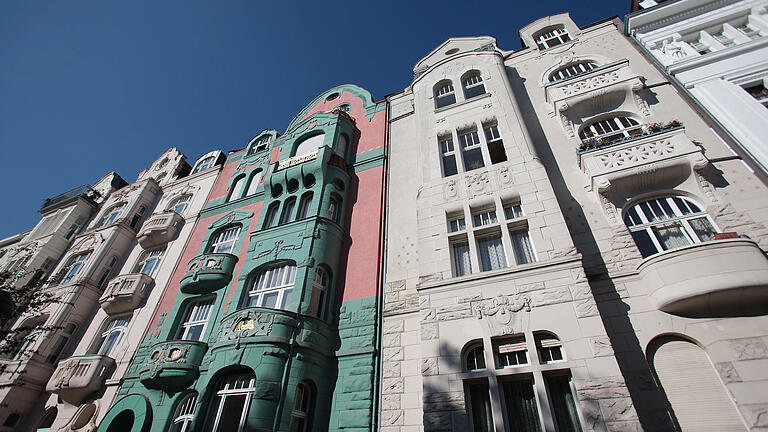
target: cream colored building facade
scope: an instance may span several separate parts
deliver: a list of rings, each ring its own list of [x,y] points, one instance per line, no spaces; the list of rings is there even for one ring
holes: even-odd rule
[[[381,426],[382,431],[627,430],[763,430],[768,414],[768,347],[767,295],[768,261],[765,257],[768,191],[666,82],[611,19],[579,29],[566,13],[541,19],[519,30],[524,47],[516,51],[502,51],[491,37],[449,39],[415,65],[413,81],[403,92],[390,96],[385,306],[383,316]]]

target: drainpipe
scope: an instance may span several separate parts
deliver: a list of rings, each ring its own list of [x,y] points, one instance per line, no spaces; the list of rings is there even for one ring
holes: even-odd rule
[[[272,432],[279,432],[280,422],[285,402],[290,374],[289,372],[292,364],[292,359],[295,352],[296,338],[299,332],[302,328],[300,318],[300,314],[296,313],[291,313],[294,319],[296,319],[297,325],[293,326],[292,334],[289,343],[288,356],[283,371],[280,396],[278,401]]]

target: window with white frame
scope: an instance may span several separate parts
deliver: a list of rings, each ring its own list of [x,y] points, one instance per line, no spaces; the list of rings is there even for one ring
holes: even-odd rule
[[[465,75],[462,79],[462,84],[464,92],[465,99],[470,99],[474,97],[482,95],[486,93],[482,77],[479,71],[474,71]]]
[[[205,332],[211,313],[214,302],[213,299],[193,302],[187,306],[184,320],[179,331],[179,339],[194,341],[201,341],[204,336]]]
[[[500,232],[495,231],[475,236],[477,245],[478,255],[481,271],[488,271],[501,269],[507,267],[507,262]]]
[[[177,407],[170,427],[169,432],[190,432],[194,418],[194,411],[197,398],[197,393],[190,393],[182,398]]]
[[[472,214],[473,222],[473,226],[478,227],[491,224],[498,222],[495,208],[481,208],[483,209],[474,210]]]
[[[250,150],[249,154],[260,152],[266,150],[270,141],[271,137],[270,135],[264,135],[253,141]]]
[[[559,339],[555,335],[548,333],[534,333],[535,343],[538,351],[540,363],[544,364],[564,360],[562,350],[562,344]]]
[[[605,141],[610,141],[641,134],[642,130],[640,123],[636,120],[630,117],[624,116],[615,116],[595,121],[585,125],[580,132],[580,138],[585,141],[592,139],[599,139]]]
[[[317,266],[315,270],[312,287],[312,292],[310,300],[309,314],[320,319],[325,319],[326,302],[330,279],[327,271],[322,267]]]
[[[476,129],[466,132],[460,133],[458,137],[462,152],[462,157],[465,171],[469,171],[485,167],[481,146],[481,143]]]
[[[216,161],[216,157],[214,156],[209,156],[204,159],[200,160],[195,167],[191,174],[195,174],[206,170],[212,167]]]
[[[31,356],[33,347],[37,339],[44,333],[43,325],[45,321],[39,321],[38,323],[29,325],[27,328],[31,327],[31,330],[27,330],[20,339],[21,339],[21,343],[11,360],[19,360]]]
[[[456,98],[455,94],[454,87],[451,81],[446,80],[440,82],[434,87],[434,91],[435,107],[436,109],[451,105],[456,102]]]
[[[713,240],[718,230],[710,217],[700,207],[689,199],[677,196],[668,196],[639,202],[627,208],[624,214],[624,221],[629,229],[634,240],[644,258],[660,252],[693,244]]]
[[[560,25],[555,27],[550,28],[538,33],[534,37],[539,49],[543,50],[549,48],[562,44],[571,40],[571,38],[564,26]]]
[[[465,350],[465,354],[464,361],[465,369],[469,371],[474,371],[481,370],[486,368],[483,344],[479,343]]]
[[[463,214],[460,215],[450,216],[447,218],[449,230],[449,232],[455,232],[462,231],[466,229],[466,223]]]
[[[105,213],[99,221],[95,228],[97,228],[110,225],[114,223],[121,214],[126,204],[122,203],[114,206],[109,209]]]
[[[233,227],[219,232],[214,238],[210,247],[211,253],[232,253],[235,245],[238,239],[239,233],[241,228],[239,227]]]
[[[232,201],[237,199],[241,197],[242,191],[245,184],[246,177],[244,175],[237,178],[232,186],[230,195],[228,201]]]
[[[302,382],[297,385],[289,426],[289,432],[306,432],[310,430],[312,408],[314,396],[311,385],[306,382]]]
[[[65,267],[62,272],[64,276],[61,283],[68,283],[72,281],[79,273],[86,264],[92,252],[87,252],[85,253],[79,254],[69,259],[69,263]]]
[[[255,391],[255,375],[249,371],[223,376],[216,384],[210,403],[203,430],[221,432],[244,432],[250,404]]]
[[[119,344],[127,330],[131,317],[128,316],[111,319],[106,325],[102,333],[101,333],[96,354],[100,355],[109,356],[114,352],[115,347]]]
[[[551,73],[549,77],[549,82],[554,82],[566,79],[586,73],[598,67],[597,63],[590,61],[581,61],[576,63],[572,63],[558,69]]]
[[[455,148],[453,138],[449,136],[447,137],[438,138],[441,153],[441,157],[443,172],[443,176],[446,177],[454,175],[458,173],[457,169]]]
[[[187,194],[176,198],[169,203],[167,207],[167,210],[173,211],[182,216],[191,201],[192,196]]]
[[[523,210],[521,205],[519,201],[513,202],[503,202],[503,208],[504,214],[506,219],[510,220],[519,218],[524,216]]]
[[[263,175],[263,171],[261,169],[257,169],[251,176],[251,177],[246,194],[246,196],[250,196],[256,193],[258,187]]]
[[[159,265],[164,252],[164,248],[159,248],[143,252],[136,264],[133,271],[135,273],[142,273],[152,277]]]
[[[517,265],[527,264],[537,261],[535,252],[528,231],[527,227],[515,227],[510,229],[509,233],[515,259]]]
[[[295,284],[296,268],[294,264],[286,263],[282,263],[267,268],[259,272],[256,277],[252,279],[247,295],[246,306],[251,307],[261,307],[285,310],[286,308]]]
[[[467,275],[472,273],[471,257],[469,244],[466,238],[459,240],[453,240],[451,243],[451,250],[453,262],[453,270],[456,277]]]
[[[528,364],[527,346],[524,334],[493,340],[494,353],[496,358],[496,367],[499,368],[513,367]]]
[[[489,124],[484,124],[483,128],[491,164],[494,164],[507,161],[507,158],[503,143],[496,123],[491,123]]]
[[[763,106],[768,107],[768,89],[766,88],[765,81],[761,80],[760,82],[755,84],[749,85],[744,87],[744,90],[748,93]]]

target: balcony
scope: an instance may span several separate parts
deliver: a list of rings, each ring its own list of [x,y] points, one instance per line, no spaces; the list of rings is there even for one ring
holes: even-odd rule
[[[150,353],[139,370],[140,380],[147,388],[167,390],[179,390],[185,388],[199,376],[199,367],[207,349],[207,344],[203,342],[179,340],[167,341],[156,344],[150,349]]]
[[[60,362],[46,387],[46,391],[57,394],[65,401],[78,406],[91,395],[102,389],[106,381],[111,375],[115,365],[115,360],[110,357],[102,355],[88,355],[86,356],[74,356]]]
[[[180,282],[180,287],[181,291],[187,293],[202,294],[212,292],[227,285],[231,281],[234,268],[238,260],[237,256],[224,253],[211,253],[200,255],[189,262],[187,271]]]
[[[602,193],[606,192],[617,182],[634,189],[647,189],[647,185],[663,183],[668,180],[682,181],[690,175],[692,169],[702,169],[707,163],[700,149],[686,136],[684,127],[676,126],[667,129],[630,138],[595,149],[581,150],[578,155],[578,162],[583,172],[589,176],[592,188]]]
[[[629,66],[629,62],[625,59],[596,68],[588,72],[550,83],[545,85],[545,96],[547,101],[553,104],[556,111],[564,111],[575,105],[583,103],[591,104],[605,102],[601,100],[596,100],[596,92],[600,91],[599,99],[604,99],[608,93],[615,93],[619,94],[632,91],[636,88],[642,86],[639,76],[633,72]]]
[[[145,298],[155,281],[149,276],[142,273],[134,274],[121,275],[116,277],[110,281],[99,300],[102,309],[108,314],[112,315],[130,311],[138,307]]]
[[[143,249],[148,250],[161,246],[174,239],[183,223],[183,217],[172,211],[166,211],[166,212],[154,214],[145,222],[137,236],[138,241]]]
[[[683,316],[694,317],[730,316],[735,313],[742,315],[754,313],[764,313],[768,306],[768,260],[755,242],[745,239],[732,239],[705,242],[663,252],[645,259],[638,267],[640,278],[657,308],[662,311]]]

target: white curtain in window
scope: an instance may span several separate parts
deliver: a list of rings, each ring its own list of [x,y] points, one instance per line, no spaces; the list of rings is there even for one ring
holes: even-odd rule
[[[503,245],[500,236],[496,235],[478,239],[478,250],[480,258],[481,266],[482,271],[494,270],[506,267],[507,265]]]
[[[536,260],[532,244],[527,231],[510,232],[516,261],[518,265],[537,261]]]
[[[652,227],[655,233],[664,250],[666,250],[686,246],[690,244],[690,242],[683,232],[679,224],[674,224],[670,225]]]
[[[701,217],[699,218],[689,219],[688,222],[695,233],[698,237],[701,242],[714,240],[715,229],[706,217]]]
[[[472,273],[469,247],[467,243],[456,243],[452,245],[453,249],[453,253],[454,267],[456,276],[462,276]]]

